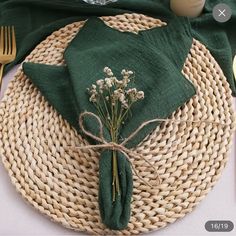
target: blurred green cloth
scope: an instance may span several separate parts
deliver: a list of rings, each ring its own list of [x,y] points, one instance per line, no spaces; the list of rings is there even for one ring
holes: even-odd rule
[[[158,27],[148,30],[142,31],[137,34],[115,30],[109,27],[99,18],[90,18],[69,45],[64,54],[65,66],[54,66],[24,62],[23,67],[25,73],[38,88],[51,105],[80,132],[78,121],[79,114],[87,110],[96,113],[95,107],[89,100],[87,89],[99,79],[104,78],[103,68],[107,66],[111,68],[115,75],[119,77],[122,69],[128,69],[135,72],[135,81],[132,86],[145,92],[145,99],[136,103],[132,108],[132,116],[127,119],[120,132],[120,139],[127,137],[143,122],[150,119],[167,117],[192,97],[195,93],[195,87],[180,73],[192,43],[192,36],[185,18],[176,18],[170,22],[168,26]],[[121,194],[113,204],[112,199],[112,160],[110,151],[103,151],[100,156],[99,173],[99,203],[102,220],[109,227],[113,229],[122,229],[126,227],[130,216],[130,203],[132,195],[132,172],[129,162],[122,153],[118,153],[118,169],[121,186]],[[158,124],[153,124],[144,128],[127,146],[134,147],[146,137]],[[92,119],[84,119],[86,129],[97,135],[98,124]],[[105,140],[111,141],[109,130],[104,129]],[[181,45],[175,44],[177,40],[181,41]]]

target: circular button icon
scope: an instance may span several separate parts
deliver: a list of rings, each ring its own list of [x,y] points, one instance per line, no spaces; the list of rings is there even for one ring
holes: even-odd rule
[[[213,16],[216,21],[222,23],[226,22],[230,19],[232,15],[232,11],[230,7],[226,4],[222,4],[224,3],[220,4],[217,4],[213,9]]]

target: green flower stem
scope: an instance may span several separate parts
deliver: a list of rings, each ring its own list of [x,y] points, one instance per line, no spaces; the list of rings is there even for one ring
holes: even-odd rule
[[[116,151],[113,151],[113,190],[114,188],[113,193],[113,203],[116,199],[116,194],[120,195],[119,177],[118,172],[117,158]]]
[[[113,166],[113,179],[112,183],[113,187],[113,197],[112,195],[113,203],[116,199],[116,194],[120,195],[120,188],[119,181],[118,166],[117,157],[117,153],[114,149],[112,152],[112,154],[113,162],[112,160]],[[112,142],[117,142],[116,134],[117,133],[112,130],[111,129]]]

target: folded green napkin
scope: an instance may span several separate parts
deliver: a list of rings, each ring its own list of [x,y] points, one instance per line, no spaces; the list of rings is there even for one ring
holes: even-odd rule
[[[91,5],[86,3],[82,0],[56,0],[52,1],[44,0],[2,0],[0,3],[0,25],[14,25],[16,29],[17,44],[18,50],[17,57],[15,61],[6,67],[6,71],[10,69],[14,65],[22,61],[26,55],[28,55],[34,47],[54,31],[69,23],[87,18],[91,16],[114,15],[118,14],[135,12],[145,14],[168,22],[175,17],[169,6],[169,0],[118,0],[117,2],[102,6]],[[221,67],[229,83],[232,90],[232,94],[236,97],[236,83],[232,71],[232,59],[236,52],[236,33],[235,29],[236,19],[236,0],[207,0],[204,8],[203,13],[200,17],[189,19],[191,24],[191,30],[194,37],[204,43],[211,52]],[[213,7],[219,3],[225,3],[229,5],[232,10],[232,17],[227,23],[219,23],[215,21],[212,15]],[[173,56],[178,60],[178,55]]]
[[[66,120],[80,132],[77,121],[80,114],[86,110],[96,113],[95,108],[88,98],[87,89],[99,79],[104,78],[103,68],[108,65],[113,71],[115,75],[120,74],[122,69],[128,69],[135,72],[135,88],[144,91],[146,97],[132,107],[132,116],[125,122],[120,132],[120,139],[127,137],[143,122],[155,118],[165,118],[191,98],[195,93],[194,86],[180,73],[192,43],[192,36],[185,18],[176,18],[166,26],[143,31],[138,34],[126,32],[122,33],[109,27],[101,20],[97,18],[90,18],[69,45],[64,54],[66,66],[54,66],[30,63],[24,63],[23,68],[25,73],[38,88],[45,97]],[[121,191],[121,195],[117,197],[116,201],[112,203],[112,160],[110,151],[105,150],[101,154],[99,165],[99,203],[102,220],[109,228],[119,230],[126,227],[130,216],[130,204],[132,193],[132,173],[129,161],[122,153],[118,152],[118,168]],[[127,147],[133,147],[145,138],[158,124],[152,124],[147,127],[128,143]],[[93,119],[85,119],[84,124],[90,132],[97,134],[98,126]],[[104,135],[107,140],[111,140],[109,132],[105,128]],[[178,60],[175,59],[178,54]]]

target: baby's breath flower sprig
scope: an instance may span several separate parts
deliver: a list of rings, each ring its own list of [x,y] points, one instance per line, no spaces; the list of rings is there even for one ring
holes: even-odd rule
[[[95,107],[102,122],[107,128],[110,132],[112,142],[117,143],[119,138],[119,132],[121,127],[124,123],[127,118],[133,104],[138,101],[144,99],[144,91],[139,91],[135,88],[130,88],[130,84],[135,76],[133,71],[124,69],[121,71],[121,75],[122,79],[118,79],[114,75],[112,71],[109,67],[104,67],[105,79],[100,79],[96,81],[96,84],[92,84],[90,88],[88,88],[88,92],[90,96],[88,101],[92,102]],[[119,177],[118,173],[117,154],[115,150],[112,152],[113,164],[113,201],[115,201],[116,193],[120,195]]]

